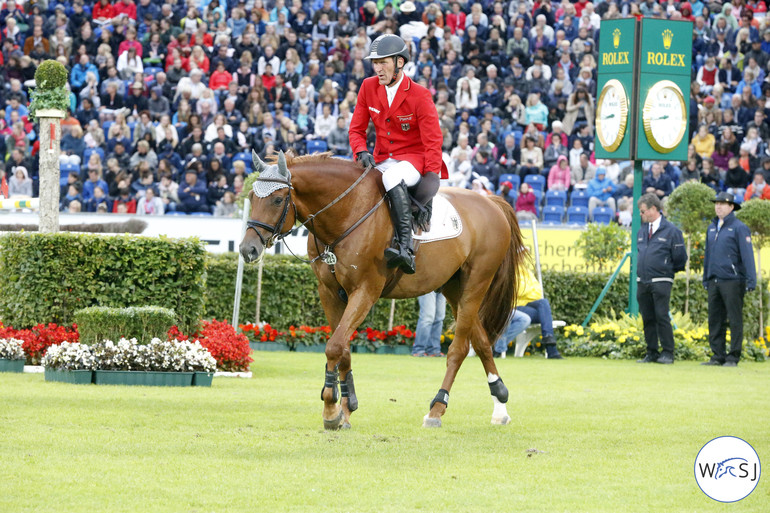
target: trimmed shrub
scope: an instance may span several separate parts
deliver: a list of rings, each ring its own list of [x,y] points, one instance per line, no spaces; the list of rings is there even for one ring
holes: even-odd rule
[[[41,90],[53,90],[67,85],[68,73],[64,65],[55,60],[45,60],[38,67],[34,75],[36,87]]]
[[[103,236],[65,233],[51,234],[21,234],[0,235],[0,268],[5,286],[0,298],[0,320],[19,329],[42,322],[71,323],[74,311],[91,306],[123,307],[128,306],[157,306],[173,309],[178,317],[177,322],[185,331],[195,331],[203,313],[203,300],[205,285],[205,249],[198,239],[175,239],[134,236]]]
[[[176,322],[176,315],[173,310],[155,306],[141,307],[113,308],[109,307],[91,307],[79,310],[73,314],[80,333],[80,342],[87,344],[96,344],[106,340],[115,340],[136,338],[140,343],[147,344],[154,338],[163,339],[168,331]]]

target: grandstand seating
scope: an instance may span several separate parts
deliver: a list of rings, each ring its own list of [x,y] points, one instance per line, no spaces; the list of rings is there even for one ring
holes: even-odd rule
[[[614,212],[611,208],[605,207],[595,207],[591,213],[591,217],[593,221],[598,223],[607,225],[611,223],[614,218]]]
[[[551,205],[549,206],[545,206],[543,210],[543,224],[550,225],[557,225],[562,223],[564,215],[565,210],[563,206],[555,206]]]
[[[306,146],[307,152],[308,154],[324,152],[328,150],[328,146],[326,141],[319,139],[315,139],[307,141]]]
[[[524,177],[524,182],[530,185],[530,187],[543,193],[545,189],[546,181],[544,176],[538,174],[536,175],[528,175]]]
[[[545,194],[545,206],[556,206],[565,207],[567,200],[567,195],[565,191],[549,190]]]
[[[585,225],[588,221],[588,211],[587,207],[572,205],[567,210],[566,223],[574,225]]]
[[[587,193],[584,189],[575,189],[572,193],[570,197],[570,206],[579,206],[583,207],[588,208],[589,198]]]

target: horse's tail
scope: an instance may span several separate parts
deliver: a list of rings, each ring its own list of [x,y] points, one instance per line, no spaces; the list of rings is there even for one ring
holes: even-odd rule
[[[493,344],[502,333],[506,326],[511,312],[513,301],[518,293],[517,271],[521,260],[527,256],[522,250],[523,240],[516,215],[514,210],[502,197],[496,196],[488,197],[501,210],[509,224],[511,233],[510,242],[504,258],[496,273],[481,305],[479,313],[482,325],[486,332],[490,343]]]

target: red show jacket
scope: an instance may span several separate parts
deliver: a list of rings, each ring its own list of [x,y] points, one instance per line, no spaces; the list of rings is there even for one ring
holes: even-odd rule
[[[376,130],[376,141],[373,157],[378,163],[390,158],[409,161],[423,176],[427,171],[439,174],[440,178],[448,178],[448,172],[442,158],[443,135],[440,128],[437,111],[431,95],[428,90],[404,76],[391,106],[388,106],[386,90],[375,75],[364,80],[360,89],[349,129],[350,144],[354,155],[362,151],[367,151],[366,132],[371,118]]]

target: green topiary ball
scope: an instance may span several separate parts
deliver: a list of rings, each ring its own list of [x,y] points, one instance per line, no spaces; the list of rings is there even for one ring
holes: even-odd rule
[[[66,69],[60,62],[53,60],[47,60],[42,62],[36,71],[35,76],[36,87],[41,90],[52,90],[65,86],[68,79],[68,73]]]

